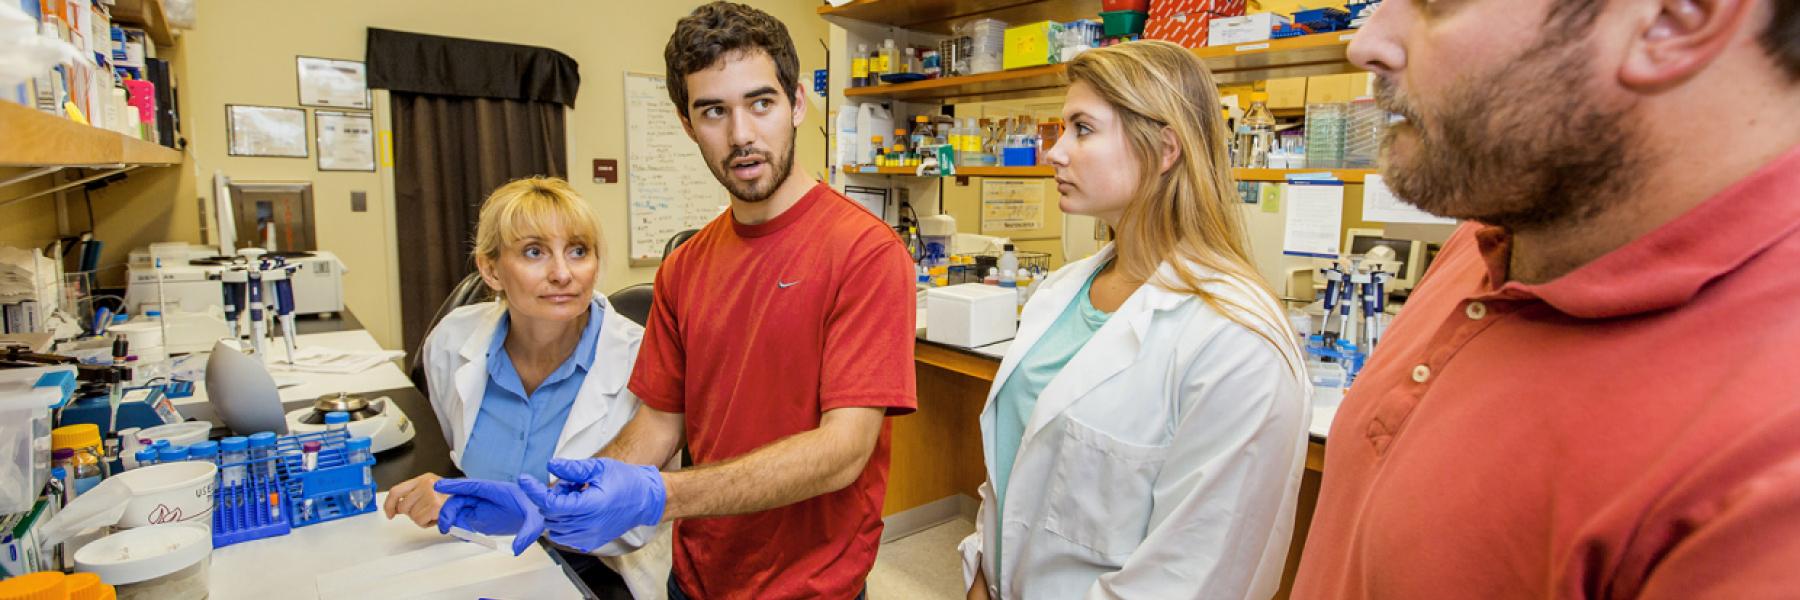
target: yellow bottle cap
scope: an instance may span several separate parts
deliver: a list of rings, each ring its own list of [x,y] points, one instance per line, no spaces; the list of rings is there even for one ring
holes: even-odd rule
[[[99,576],[93,573],[77,573],[68,576],[65,580],[65,584],[70,600],[116,600],[116,591],[113,586],[102,582]]]
[[[97,425],[92,424],[76,424],[52,429],[52,448],[57,449],[64,448],[101,447],[101,439]]]
[[[66,577],[63,573],[55,571],[42,571],[0,581],[0,600],[64,600],[67,596],[65,581]]]
[[[1269,96],[1267,92],[1252,92],[1250,95],[1252,102],[1265,102],[1268,100]]]
[[[929,120],[926,115],[919,115],[915,117],[915,122],[923,123]]]

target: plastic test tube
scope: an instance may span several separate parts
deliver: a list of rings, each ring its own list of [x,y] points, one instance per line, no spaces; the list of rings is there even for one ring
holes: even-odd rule
[[[334,432],[347,430],[349,420],[349,413],[340,411],[333,411],[326,414],[324,418],[324,422],[328,431]]]
[[[373,501],[372,478],[370,463],[372,463],[371,440],[366,437],[356,437],[350,439],[346,444],[349,464],[361,464],[362,486],[351,491],[348,498],[354,509],[361,510]]]
[[[192,461],[200,461],[217,464],[220,447],[218,443],[210,441],[202,441],[188,447],[189,454],[188,458]]]
[[[184,446],[171,445],[158,451],[158,463],[169,463],[186,461],[188,457],[188,448]]]
[[[317,467],[319,453],[322,447],[321,442],[315,440],[305,442],[302,446],[302,471],[314,471]]]
[[[225,437],[220,444],[220,479],[222,486],[228,490],[229,504],[235,506],[238,502],[235,488],[243,485],[246,481],[246,468],[245,462],[248,458],[248,440],[243,437]]]
[[[248,460],[256,461],[249,475],[263,480],[272,481],[276,475],[276,466],[274,461],[276,436],[272,433],[264,431],[253,434],[248,438]]]
[[[135,456],[138,468],[141,468],[158,464],[158,453],[156,449],[147,447],[138,451]]]

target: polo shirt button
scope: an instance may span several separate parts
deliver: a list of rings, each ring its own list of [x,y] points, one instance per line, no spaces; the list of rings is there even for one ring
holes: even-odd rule
[[[1427,365],[1421,364],[1414,367],[1412,371],[1412,379],[1417,383],[1425,383],[1430,377],[1431,373],[1430,369]]]
[[[1487,310],[1484,303],[1480,302],[1470,302],[1465,308],[1465,314],[1472,320],[1481,320],[1486,316]]]

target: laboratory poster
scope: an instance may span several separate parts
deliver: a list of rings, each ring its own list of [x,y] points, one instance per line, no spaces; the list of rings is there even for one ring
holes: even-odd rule
[[[1044,184],[1042,180],[1030,179],[984,179],[982,183],[981,204],[982,208],[981,233],[989,234],[1037,230],[1045,227],[1044,212]]]
[[[315,111],[315,125],[317,129],[318,167],[320,171],[375,171],[374,122],[371,114],[328,111]]]

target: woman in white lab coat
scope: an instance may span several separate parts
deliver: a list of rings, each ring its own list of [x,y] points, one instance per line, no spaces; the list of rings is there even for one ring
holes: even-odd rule
[[[961,544],[970,598],[1269,598],[1278,588],[1291,534],[1305,452],[1309,389],[1297,343],[1273,294],[1253,267],[1230,172],[1216,87],[1202,63],[1187,50],[1165,42],[1134,42],[1081,53],[1067,68],[1071,85],[1064,107],[1065,133],[1046,156],[1056,169],[1063,212],[1094,216],[1115,230],[1115,243],[1048,276],[1028,304],[980,418],[989,483],[983,484],[976,532]]]
[[[530,177],[499,187],[481,206],[473,257],[485,283],[497,293],[498,300],[461,307],[446,315],[430,333],[422,349],[430,399],[451,450],[451,460],[470,477],[510,482],[522,474],[545,479],[548,458],[589,458],[605,446],[634,415],[640,402],[626,388],[642,335],[642,327],[615,311],[594,289],[601,266],[602,237],[597,217],[563,180]],[[422,527],[434,525],[447,496],[432,489],[440,475],[428,473],[393,487],[383,505],[389,519],[403,514]],[[643,579],[657,591],[666,577],[668,557],[659,560],[607,561],[615,570],[651,570]],[[640,528],[595,552],[606,557],[630,552],[657,538],[658,528]]]

